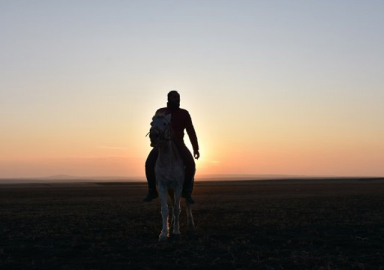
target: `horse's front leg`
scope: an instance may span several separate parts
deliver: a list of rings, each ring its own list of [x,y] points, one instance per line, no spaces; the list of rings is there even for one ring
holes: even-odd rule
[[[169,207],[168,224],[168,231],[171,232],[171,231],[173,232],[174,217],[174,213],[173,208],[174,210],[175,200],[174,191],[172,190],[168,190],[168,194],[170,198],[171,203]]]
[[[181,210],[180,207],[181,193],[181,189],[180,189],[175,192],[175,198],[173,210],[174,210],[173,215],[174,220],[173,225],[173,234],[178,235],[180,234],[179,218]]]
[[[169,211],[167,203],[167,195],[166,190],[160,188],[159,191],[159,196],[161,204],[162,223],[162,230],[159,236],[159,241],[163,241],[167,240],[168,230],[168,220],[167,222]]]

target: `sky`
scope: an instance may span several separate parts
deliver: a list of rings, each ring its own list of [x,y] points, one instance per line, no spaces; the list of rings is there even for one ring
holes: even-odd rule
[[[158,108],[166,106],[166,95],[171,90],[177,90],[181,96],[181,107],[189,110],[199,141],[201,158],[196,161],[197,176],[215,174],[257,174],[319,176],[384,176],[384,170],[384,35],[384,1],[329,0],[321,1],[296,0],[292,1],[227,1],[175,1],[69,0],[63,1],[41,0],[0,0],[0,178],[39,177],[63,174],[84,177],[107,176],[144,177],[144,162],[151,149],[147,135],[152,117]],[[186,145],[192,149],[186,134]]]

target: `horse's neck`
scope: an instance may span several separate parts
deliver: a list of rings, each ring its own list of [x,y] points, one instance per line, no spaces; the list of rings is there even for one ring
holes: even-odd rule
[[[180,161],[180,156],[176,147],[174,143],[170,140],[160,149],[159,150],[158,162],[166,164],[173,164]]]

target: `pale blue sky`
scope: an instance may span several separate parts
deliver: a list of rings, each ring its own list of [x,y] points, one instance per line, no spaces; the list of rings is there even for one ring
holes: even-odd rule
[[[352,168],[364,161],[372,159],[374,165],[350,174],[384,174],[384,170],[378,165],[384,161],[383,125],[384,103],[384,1],[90,1],[0,1],[0,131],[2,152],[0,159],[22,164],[23,158],[38,155],[46,159],[82,156],[88,151],[93,158],[95,145],[124,147],[135,151],[97,154],[117,157],[128,156],[142,161],[149,150],[147,139],[141,135],[146,132],[150,118],[156,109],[166,104],[166,93],[175,88],[182,94],[182,106],[190,110],[199,136],[202,142],[202,157],[207,158],[201,168],[212,162],[232,162],[219,160],[226,151],[217,149],[229,144],[236,147],[236,157],[254,150],[258,160],[236,171],[236,167],[222,173],[241,173],[348,174],[348,166],[340,170],[322,165],[320,170],[315,167],[288,169],[282,165],[274,171],[272,164],[264,168],[259,163],[270,149],[272,153],[290,145],[294,148],[300,147],[303,141],[308,152],[318,157],[320,150],[313,146],[337,152],[340,158],[349,158],[341,153],[347,148],[356,153],[355,161],[348,163]],[[71,145],[83,146],[83,152],[68,151]],[[130,168],[134,176],[141,172]],[[342,142],[349,142],[349,146],[341,147]],[[36,174],[52,173],[36,170]],[[10,171],[4,176],[18,175]],[[287,148],[282,156],[289,157]],[[367,152],[359,159],[362,149]],[[128,143],[122,138],[130,138]]]

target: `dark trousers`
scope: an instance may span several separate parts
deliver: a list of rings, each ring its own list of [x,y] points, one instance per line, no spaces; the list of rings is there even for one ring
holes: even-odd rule
[[[185,167],[185,176],[183,190],[192,192],[193,188],[194,181],[194,177],[196,169],[195,163],[192,155],[188,148],[183,144],[177,143],[175,144],[182,159]],[[146,177],[148,182],[149,189],[156,189],[156,179],[155,170],[154,170],[156,162],[158,155],[158,150],[154,147],[149,154],[146,161],[145,166]]]

